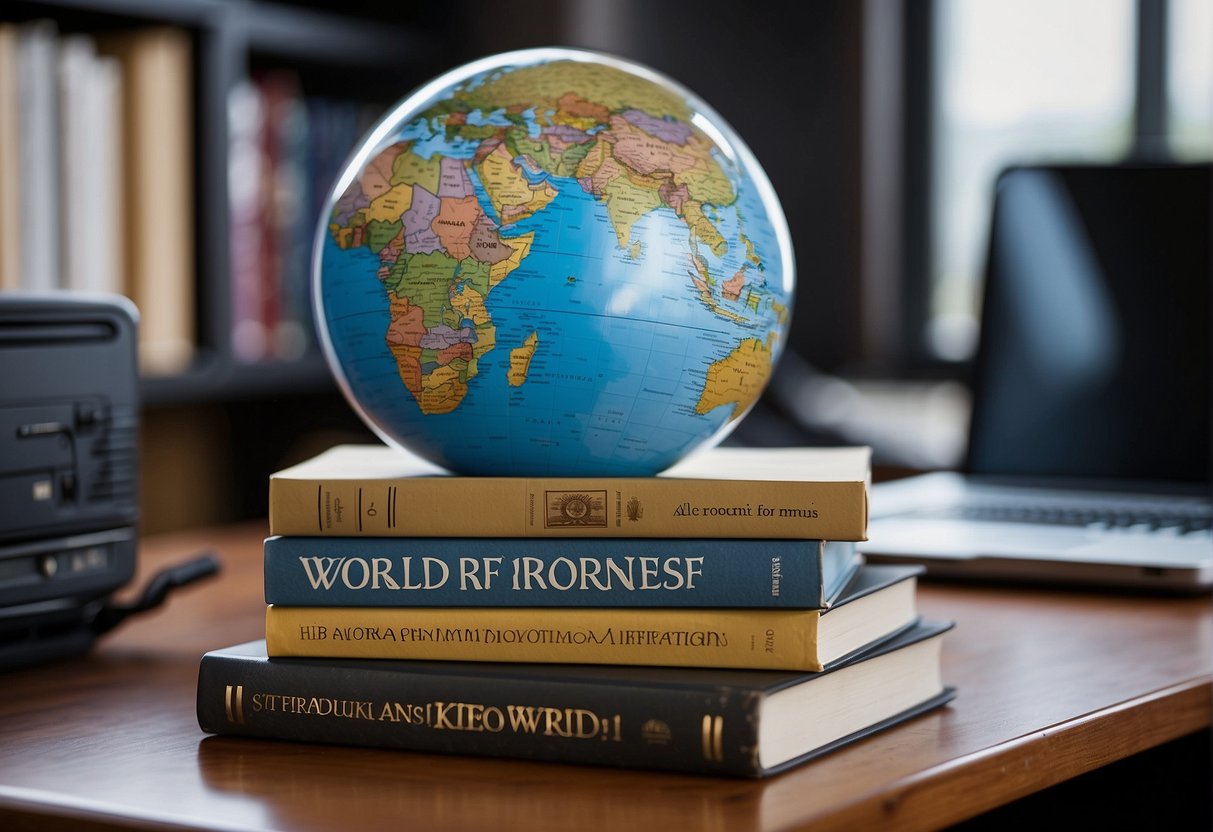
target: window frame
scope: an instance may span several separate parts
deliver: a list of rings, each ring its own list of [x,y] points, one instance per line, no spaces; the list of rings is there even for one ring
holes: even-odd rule
[[[872,47],[890,43],[887,33],[876,37],[894,18],[901,33],[896,77],[890,72],[886,58],[865,49],[865,94],[887,100],[890,90],[896,94],[900,125],[894,133],[873,114],[864,124],[864,172],[887,169],[874,154],[890,155],[897,160],[896,185],[865,180],[864,251],[875,241],[896,239],[897,262],[865,255],[863,274],[864,314],[863,328],[866,362],[896,376],[968,379],[973,360],[948,360],[933,353],[927,340],[932,284],[931,262],[932,192],[936,186],[934,116],[937,93],[935,87],[937,61],[935,27],[938,5],[934,0],[866,0],[865,5],[865,46]],[[1133,109],[1129,158],[1160,160],[1174,158],[1168,143],[1168,0],[1136,0]]]

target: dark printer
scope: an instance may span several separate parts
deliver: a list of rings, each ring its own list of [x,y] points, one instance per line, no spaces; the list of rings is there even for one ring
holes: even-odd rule
[[[95,638],[130,613],[159,602],[168,587],[201,576],[179,573],[160,577],[135,607],[116,608],[108,604],[112,593],[133,578],[136,562],[136,527],[138,516],[138,445],[139,413],[135,307],[127,299],[109,295],[0,293],[0,669],[49,660],[87,650]]]

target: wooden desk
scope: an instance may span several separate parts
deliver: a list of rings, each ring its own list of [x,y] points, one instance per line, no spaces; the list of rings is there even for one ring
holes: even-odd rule
[[[259,525],[149,539],[140,554],[145,572],[214,547],[226,566],[221,579],[185,591],[160,612],[128,623],[86,658],[0,676],[0,828],[90,828],[183,826],[222,829],[379,829],[662,830],[922,829],[953,823],[1157,745],[1209,727],[1213,685],[1213,617],[1208,599],[1174,599],[927,585],[920,595],[925,614],[958,622],[945,641],[944,680],[960,688],[952,705],[770,780],[748,781],[208,737],[198,730],[193,713],[197,665],[203,651],[263,635]]]

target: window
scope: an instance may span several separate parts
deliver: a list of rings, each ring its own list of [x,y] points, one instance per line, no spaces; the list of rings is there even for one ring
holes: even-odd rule
[[[935,7],[935,108],[931,151],[934,162],[928,263],[930,287],[926,336],[930,352],[943,360],[962,360],[971,356],[977,331],[978,287],[993,183],[999,171],[1009,164],[1053,159],[1110,160],[1124,155],[1131,145],[1134,98],[1134,4],[1129,0],[1023,0],[1013,3],[940,0]]]
[[[920,60],[929,52],[929,113],[925,127],[928,176],[922,262],[927,303],[920,313],[926,320],[908,323],[930,361],[955,362],[970,358],[976,343],[980,302],[979,291],[993,186],[999,171],[1010,164],[1052,161],[1115,161],[1138,151],[1163,152],[1184,160],[1208,159],[1213,145],[1213,4],[1206,0],[1030,0],[1007,3],[978,0],[936,0],[931,5],[927,42],[909,42],[909,61]]]
[[[1213,154],[1213,3],[1208,0],[1171,0],[1168,31],[1167,108],[1172,152],[1179,158],[1187,160],[1208,160]]]

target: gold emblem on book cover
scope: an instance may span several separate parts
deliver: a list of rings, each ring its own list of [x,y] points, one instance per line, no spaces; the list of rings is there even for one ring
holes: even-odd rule
[[[666,723],[660,720],[650,719],[641,726],[641,736],[645,743],[652,745],[665,745],[669,743],[672,737],[672,731]]]
[[[574,492],[554,491],[546,491],[545,496],[545,528],[570,527],[607,528],[607,491]]]
[[[629,521],[635,522],[640,520],[643,516],[643,506],[637,498],[633,497],[626,503],[626,515]]]

